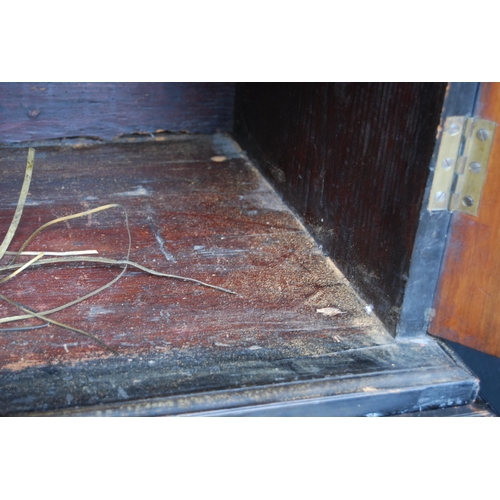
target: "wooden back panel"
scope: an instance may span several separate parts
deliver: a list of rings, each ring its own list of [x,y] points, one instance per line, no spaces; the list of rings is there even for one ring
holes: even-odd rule
[[[108,140],[122,134],[141,133],[152,133],[159,129],[171,132],[211,133],[231,131],[234,100],[234,84],[226,83],[0,83],[0,143],[7,143],[68,137],[89,136]]]

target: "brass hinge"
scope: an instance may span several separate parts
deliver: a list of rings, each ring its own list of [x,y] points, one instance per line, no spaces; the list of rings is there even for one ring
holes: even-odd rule
[[[428,207],[429,211],[447,210],[451,212],[458,211],[472,215],[477,216],[481,194],[486,175],[495,127],[494,122],[476,118],[460,117],[447,117],[445,124],[435,169]]]

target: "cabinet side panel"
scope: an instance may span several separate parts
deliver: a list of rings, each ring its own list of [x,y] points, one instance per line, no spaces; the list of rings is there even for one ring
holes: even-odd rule
[[[374,305],[376,312],[393,333],[398,321],[424,192],[447,84],[423,83],[359,83],[281,84],[238,84],[236,88],[235,121],[235,136],[268,175],[278,190],[302,218],[313,235],[365,298]]]

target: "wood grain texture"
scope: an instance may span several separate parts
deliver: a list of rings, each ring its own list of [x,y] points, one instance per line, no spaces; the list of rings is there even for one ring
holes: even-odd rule
[[[498,198],[500,187],[500,133],[496,129],[488,169],[487,176],[477,217],[457,213],[453,214],[442,273],[434,306],[436,316],[430,327],[430,333],[500,358],[500,267],[500,259],[498,251],[500,247],[500,214]],[[500,84],[496,83],[482,84],[477,116],[500,123]]]
[[[21,223],[12,246],[14,250],[36,227],[54,218],[113,202],[127,206],[133,243],[131,259],[160,271],[195,278],[236,291],[237,297],[189,283],[153,277],[131,268],[115,286],[71,309],[55,314],[53,318],[96,335],[120,352],[116,358],[92,340],[54,326],[32,331],[0,333],[0,401],[13,411],[29,411],[197,391],[217,390],[245,385],[290,382],[299,378],[322,377],[333,370],[363,374],[366,370],[403,369],[405,355],[396,364],[393,340],[374,315],[369,315],[350,286],[254,167],[238,153],[222,162],[211,161],[212,155],[230,154],[219,137],[183,135],[160,143],[110,144],[103,146],[37,148],[34,177]],[[103,265],[72,264],[64,268],[34,268],[3,284],[1,293],[38,310],[51,308],[99,287],[117,275],[120,270]],[[102,257],[123,258],[128,243],[120,210],[79,218],[45,230],[30,245],[31,250],[97,249]],[[0,148],[0,174],[3,188],[0,210],[0,234],[4,233],[13,214],[26,159],[25,149]],[[346,354],[343,364],[318,358],[355,349],[365,354]],[[327,317],[316,310],[325,307],[337,307],[343,314]],[[1,302],[0,317],[17,313],[14,307]],[[369,349],[389,348],[378,356]]]
[[[231,131],[234,99],[234,84],[226,83],[0,83],[0,143],[6,143],[81,136],[111,139],[121,134],[144,133],[154,133],[157,129],[172,132],[210,133]]]
[[[445,84],[394,83],[350,84],[237,84],[235,111],[235,136],[272,180],[274,185],[297,212],[318,242],[367,300],[371,302],[389,329],[394,333],[398,320],[423,196],[446,88]]]

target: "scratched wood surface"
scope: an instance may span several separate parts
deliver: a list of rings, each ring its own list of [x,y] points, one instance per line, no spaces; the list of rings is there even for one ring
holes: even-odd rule
[[[486,180],[477,217],[459,213],[453,214],[443,267],[434,305],[435,317],[430,326],[430,333],[500,358],[500,289],[498,285],[500,281],[500,260],[498,250],[500,243],[500,214],[498,198],[498,192],[500,188],[500,130],[496,127]],[[477,116],[500,123],[500,83],[488,83],[482,85]]]
[[[65,311],[54,314],[53,318],[94,334],[120,352],[117,357],[92,340],[53,325],[34,331],[0,332],[0,402],[17,401],[23,410],[46,408],[99,401],[99,396],[84,399],[90,383],[79,381],[71,396],[53,394],[50,405],[38,393],[36,406],[29,388],[45,377],[68,377],[70,368],[91,362],[94,375],[106,364],[122,363],[131,370],[135,362],[148,360],[150,371],[156,365],[169,372],[169,389],[182,386],[185,391],[255,383],[256,366],[243,369],[238,360],[266,358],[267,381],[292,380],[298,372],[284,374],[273,362],[285,359],[315,357],[354,349],[387,346],[393,349],[393,340],[373,314],[368,314],[363,303],[330,260],[326,258],[295,217],[233,143],[222,136],[174,136],[162,142],[71,147],[45,147],[36,149],[34,175],[26,207],[11,248],[16,250],[35,228],[52,219],[109,203],[120,203],[127,209],[133,246],[130,259],[159,271],[198,279],[237,292],[236,296],[178,280],[153,277],[131,267],[113,287]],[[36,267],[1,285],[1,294],[40,311],[47,310],[96,289],[115,277],[121,269],[99,264],[69,264],[63,267]],[[118,209],[66,222],[42,232],[28,247],[32,250],[97,250],[101,256],[120,259],[126,256],[127,240],[123,212]],[[0,148],[0,235],[4,236],[13,215],[23,177],[27,149]],[[384,354],[363,361],[349,371],[394,363],[395,355]],[[0,302],[0,317],[19,313],[14,306]],[[142,397],[167,392],[167,388],[142,388]],[[328,307],[338,308],[342,313],[331,317],[316,311]],[[226,161],[212,161],[212,156],[226,154]],[[129,389],[116,394],[116,398],[126,399]],[[24,383],[24,398],[15,396]],[[197,370],[205,374],[202,381],[195,376]],[[39,320],[29,320],[22,325],[36,324]]]

